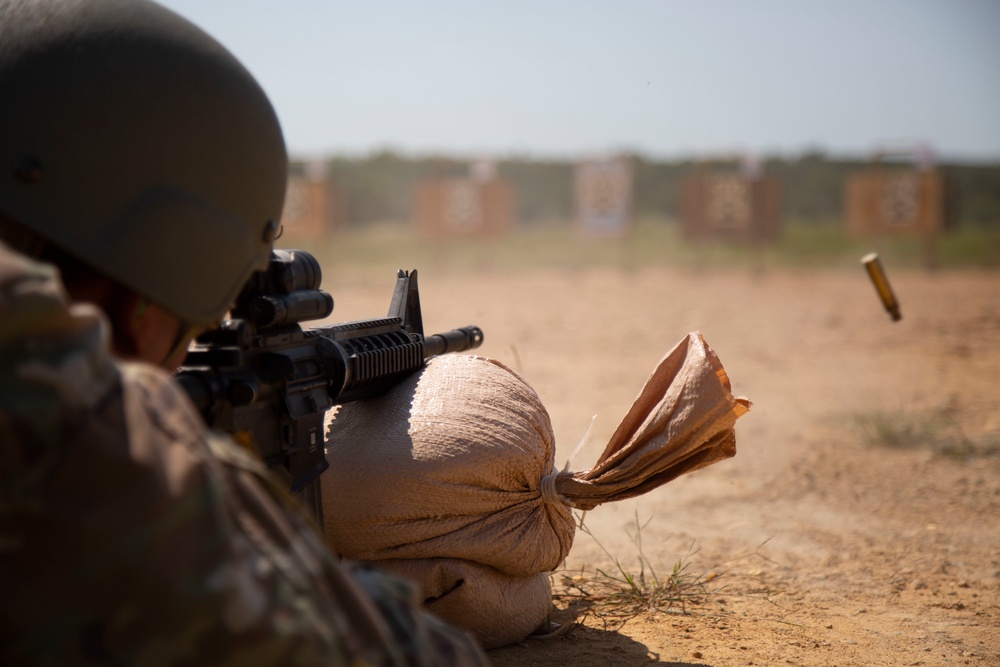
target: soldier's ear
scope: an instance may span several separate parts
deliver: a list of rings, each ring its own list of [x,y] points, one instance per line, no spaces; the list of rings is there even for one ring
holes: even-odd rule
[[[112,345],[115,356],[125,359],[133,359],[140,356],[142,344],[142,340],[147,303],[143,298],[130,292],[118,293],[113,304],[106,303],[102,304],[109,319],[112,330]]]

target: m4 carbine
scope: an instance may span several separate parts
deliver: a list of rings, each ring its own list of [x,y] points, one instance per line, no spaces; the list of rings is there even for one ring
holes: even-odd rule
[[[399,271],[387,317],[302,329],[301,322],[326,318],[334,311],[333,296],[319,289],[322,275],[318,261],[302,250],[274,250],[267,270],[255,273],[240,293],[229,317],[220,326],[198,337],[175,376],[211,427],[231,433],[236,441],[253,448],[322,525],[319,476],[326,468],[324,422],[327,411],[336,405],[380,395],[436,355],[480,347],[484,335],[476,325],[424,337],[416,271]]]

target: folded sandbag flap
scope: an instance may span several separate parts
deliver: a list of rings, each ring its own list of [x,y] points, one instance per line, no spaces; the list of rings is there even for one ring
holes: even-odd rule
[[[737,418],[748,412],[752,404],[747,399],[733,397],[729,379],[718,357],[699,332],[692,332],[681,341],[658,364],[593,468],[582,472],[561,474],[555,479],[555,490],[573,507],[587,510],[603,503],[637,496],[676,478],[735,455],[736,447],[734,426]]]

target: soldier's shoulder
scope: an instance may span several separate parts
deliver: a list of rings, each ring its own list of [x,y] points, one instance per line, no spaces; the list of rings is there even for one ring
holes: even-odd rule
[[[58,448],[78,424],[89,418],[94,408],[117,388],[117,370],[108,350],[108,330],[103,315],[94,307],[69,305],[57,272],[53,267],[33,261],[0,244],[0,416],[11,441],[28,442],[35,455]]]

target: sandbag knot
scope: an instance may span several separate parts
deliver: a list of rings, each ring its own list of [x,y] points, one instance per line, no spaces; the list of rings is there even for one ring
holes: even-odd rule
[[[549,503],[556,505],[560,503],[572,507],[573,505],[571,501],[557,491],[556,486],[556,479],[562,472],[554,471],[542,477],[539,485],[539,489],[542,499]]]

